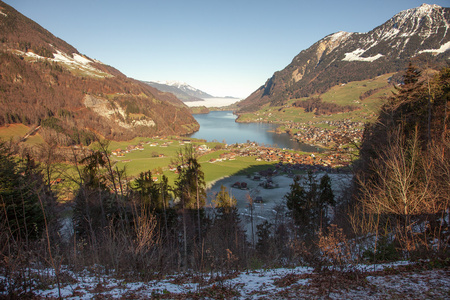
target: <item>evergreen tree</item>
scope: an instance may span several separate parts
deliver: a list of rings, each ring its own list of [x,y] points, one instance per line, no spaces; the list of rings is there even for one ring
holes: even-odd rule
[[[256,250],[259,255],[261,256],[265,256],[269,254],[269,249],[271,242],[272,238],[271,237],[271,229],[273,225],[266,220],[262,223],[256,226],[257,230],[256,234],[257,236]]]
[[[290,185],[290,191],[284,197],[286,200],[286,204],[291,213],[292,217],[297,225],[308,223],[308,217],[306,213],[307,211],[307,204],[305,200],[305,192],[303,187],[301,186],[299,177],[295,177],[293,184]]]
[[[307,177],[303,179],[303,182],[300,182],[300,178],[295,178],[290,190],[285,196],[287,208],[290,210],[295,223],[303,229],[306,236],[314,235],[319,228],[327,225],[328,221],[326,217],[328,208],[330,205],[334,205],[334,195],[331,186],[331,181],[328,175],[325,174],[322,178],[319,184],[316,176],[309,170]]]
[[[232,210],[236,208],[237,201],[236,198],[231,196],[227,190],[225,186],[221,185],[221,189],[213,201],[214,204],[216,209],[219,214],[219,215],[223,215],[228,214],[232,212]]]
[[[204,179],[204,174],[199,163],[195,155],[195,150],[190,144],[178,153],[178,161],[174,162],[177,165],[178,177],[175,183],[175,187],[174,192],[178,202],[177,205],[182,219],[183,231],[183,239],[184,267],[187,268],[187,261],[189,253],[194,248],[202,243],[204,227],[205,223],[201,221],[205,219],[204,207],[206,196],[206,185]],[[194,212],[197,218],[196,222],[194,220]]]
[[[160,191],[160,186],[156,184],[153,180],[151,171],[147,171],[145,172],[141,172],[138,178],[136,178],[132,186],[133,190],[137,191],[140,197],[141,203],[145,205],[149,209],[152,211],[163,209],[164,203],[161,202]]]
[[[117,195],[113,195],[109,187],[111,186],[107,176],[105,167],[107,163],[103,153],[100,151],[95,151],[90,155],[80,161],[84,165],[79,171],[80,181],[78,182],[79,186],[78,190],[75,196],[75,203],[73,219],[75,230],[78,235],[87,236],[89,233],[92,239],[97,230],[104,228],[107,224],[117,213]]]
[[[246,240],[245,233],[242,227],[239,213],[236,205],[237,203],[236,198],[230,195],[225,186],[222,185],[219,193],[218,193],[213,201],[215,205],[215,212],[212,227],[207,231],[206,242],[206,246],[208,250],[211,266],[216,267],[225,267],[230,268],[238,266],[245,256]]]
[[[7,228],[10,234],[16,238],[25,238],[26,240],[38,238],[45,228],[45,215],[55,204],[55,198],[44,182],[42,173],[31,157],[27,155],[25,160],[17,160],[11,153],[6,144],[0,141],[0,223]],[[52,223],[52,219],[57,217],[49,215],[48,217],[48,223]]]
[[[327,225],[329,221],[328,218],[328,209],[331,205],[332,208],[336,204],[334,194],[331,185],[331,178],[327,175],[329,174],[324,174],[321,178],[320,180],[319,189],[320,222],[320,227],[323,227]]]

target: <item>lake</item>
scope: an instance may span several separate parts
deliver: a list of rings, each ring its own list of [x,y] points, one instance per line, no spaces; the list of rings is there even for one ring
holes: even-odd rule
[[[260,145],[271,146],[275,146],[279,148],[284,148],[304,151],[307,152],[318,152],[318,148],[310,145],[291,140],[287,133],[277,134],[274,132],[278,125],[265,123],[239,123],[235,122],[237,116],[230,111],[213,111],[207,114],[201,114],[193,115],[200,125],[200,130],[188,136],[193,138],[204,139],[209,142],[213,141],[224,142],[228,144],[254,142]]]

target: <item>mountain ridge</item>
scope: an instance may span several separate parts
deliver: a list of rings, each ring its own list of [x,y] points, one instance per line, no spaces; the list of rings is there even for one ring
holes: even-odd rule
[[[79,53],[77,49],[55,36],[35,22],[19,13],[12,7],[0,1],[0,122],[0,126],[9,124],[20,123],[27,125],[43,125],[39,131],[47,141],[54,140],[63,145],[77,144],[83,141],[89,144],[95,133],[112,140],[125,140],[140,136],[149,136],[173,134],[183,135],[198,130],[198,125],[186,105],[172,94],[163,92],[134,79],[127,77],[116,69]]]
[[[450,45],[450,9],[434,5],[424,4],[418,7],[399,12],[386,22],[366,33],[351,33],[340,31],[326,36],[295,56],[290,64],[283,69],[274,73],[263,85],[238,104],[239,112],[247,112],[256,111],[265,104],[274,105],[283,105],[287,100],[311,96],[323,93],[333,86],[351,81],[364,80],[388,73],[397,72],[404,70],[411,58],[416,58],[420,56],[430,64],[441,65],[448,62]]]
[[[182,82],[174,81],[142,81],[145,83],[161,91],[165,92],[169,92],[173,94],[178,98],[184,102],[201,101],[205,98],[215,98],[209,94],[191,86],[186,83]]]

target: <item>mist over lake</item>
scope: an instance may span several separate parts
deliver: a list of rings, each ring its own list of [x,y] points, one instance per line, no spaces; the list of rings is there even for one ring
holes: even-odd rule
[[[224,142],[228,144],[252,142],[256,142],[260,145],[271,146],[275,146],[279,148],[285,148],[310,152],[318,152],[317,148],[313,146],[296,142],[290,139],[289,135],[285,133],[281,134],[274,133],[278,125],[265,123],[239,123],[235,122],[237,116],[230,111],[213,111],[207,114],[203,114],[193,115],[200,125],[200,130],[188,136],[193,138],[204,139],[209,142],[213,141]]]
[[[187,106],[192,107],[200,106],[211,107],[222,107],[230,105],[237,102],[241,100],[242,99],[225,97],[224,98],[216,97],[212,98],[204,98],[203,101],[194,101],[184,102]]]

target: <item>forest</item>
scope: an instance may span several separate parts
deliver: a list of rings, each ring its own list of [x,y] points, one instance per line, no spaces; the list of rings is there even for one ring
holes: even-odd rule
[[[24,57],[0,49],[0,103],[3,109],[0,113],[0,125],[4,126],[10,124],[21,123],[31,127],[41,126],[42,135],[47,141],[54,140],[60,145],[67,146],[82,143],[88,146],[92,140],[91,136],[95,133],[112,140],[128,140],[138,136],[152,136],[160,134],[188,133],[194,131],[198,125],[186,106],[173,95],[161,92],[141,82],[129,78],[110,67],[98,64],[95,67],[104,72],[105,78],[100,78],[75,74],[60,64],[43,59],[31,62]],[[100,115],[92,108],[86,106],[86,97],[95,97],[102,100],[111,111],[117,111],[109,118]],[[119,121],[125,124],[132,124],[134,120],[152,120],[156,126],[134,126],[137,128],[128,128],[119,125]],[[124,110],[124,115],[118,114],[119,109]]]
[[[66,281],[65,270],[103,269],[122,277],[147,280],[178,272],[189,274],[209,273],[223,276],[242,270],[308,265],[319,272],[348,275],[349,266],[361,263],[427,259],[437,265],[448,265],[449,244],[450,144],[449,126],[450,67],[434,73],[411,64],[403,76],[403,82],[382,108],[377,121],[366,126],[359,157],[353,166],[354,180],[338,198],[332,190],[329,175],[318,176],[310,172],[295,177],[283,204],[273,208],[275,217],[256,226],[256,231],[246,232],[243,218],[236,208],[236,200],[224,186],[213,200],[213,208],[206,207],[206,188],[203,171],[193,146],[182,148],[174,159],[178,175],[172,187],[163,175],[156,183],[150,170],[128,181],[123,170],[119,169],[110,161],[108,141],[97,139],[95,149],[84,155],[73,154],[72,161],[77,170],[71,179],[73,199],[65,203],[57,202],[51,176],[58,163],[51,145],[42,147],[39,159],[26,153],[13,153],[14,148],[6,142],[0,143],[0,254],[0,288],[17,297],[31,296],[36,280],[45,283],[47,277],[35,278],[29,268],[50,268],[54,270],[58,286]],[[58,121],[50,119],[46,125],[58,131]],[[249,197],[250,223],[255,199]],[[352,274],[358,278],[358,270],[352,269]]]

